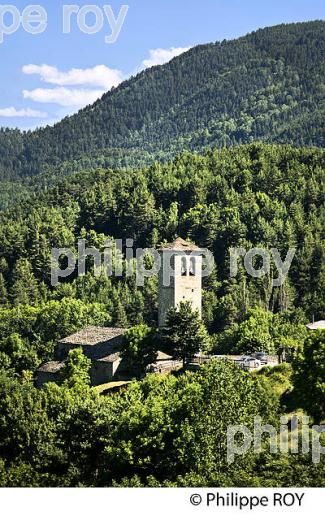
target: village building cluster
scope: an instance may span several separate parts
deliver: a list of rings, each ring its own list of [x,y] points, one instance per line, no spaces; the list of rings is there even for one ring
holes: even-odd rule
[[[98,386],[113,381],[123,381],[131,378],[135,375],[125,366],[121,353],[121,347],[126,329],[110,327],[99,327],[89,326],[59,341],[54,351],[54,360],[45,363],[37,370],[37,383],[39,387],[48,382],[58,382],[68,354],[72,349],[81,348],[85,356],[91,360],[90,376],[92,386]],[[169,309],[178,306],[181,301],[189,301],[193,309],[201,315],[202,297],[202,249],[195,245],[178,237],[174,242],[164,245],[159,251],[162,261],[162,268],[159,274],[158,309],[158,324],[162,329],[166,323],[166,319]],[[155,363],[148,368],[151,372],[166,373],[180,366],[180,363],[164,352],[158,351]],[[168,284],[164,283],[163,269],[166,264],[173,269],[174,275]]]

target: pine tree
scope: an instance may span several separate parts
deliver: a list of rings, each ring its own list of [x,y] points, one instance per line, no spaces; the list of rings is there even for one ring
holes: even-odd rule
[[[0,273],[0,305],[4,305],[8,303],[8,294],[6,286],[4,277],[2,273]]]
[[[210,339],[205,327],[199,316],[198,311],[193,311],[190,302],[181,302],[178,308],[171,308],[167,314],[166,327],[162,333],[163,339],[171,354],[177,359],[183,361],[183,365],[198,353],[208,351],[210,347]]]
[[[32,270],[30,262],[26,259],[19,259],[16,264],[13,273],[13,283],[11,289],[11,298],[14,304],[17,305],[21,304],[25,305],[32,304],[36,304],[39,300],[39,294],[38,285],[35,277]]]

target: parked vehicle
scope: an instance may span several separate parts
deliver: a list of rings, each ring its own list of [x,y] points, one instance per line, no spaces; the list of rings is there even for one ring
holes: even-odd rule
[[[252,358],[253,357],[259,360],[260,360],[262,365],[266,365],[268,362],[268,355],[264,352],[256,352],[252,354]]]
[[[244,356],[238,360],[238,363],[240,367],[246,370],[255,370],[260,368],[262,364],[260,360],[255,358],[256,357],[248,356]]]

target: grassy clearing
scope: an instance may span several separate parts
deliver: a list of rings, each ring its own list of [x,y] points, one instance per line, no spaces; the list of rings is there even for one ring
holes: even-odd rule
[[[280,398],[287,392],[291,392],[293,387],[291,381],[292,369],[290,364],[286,363],[282,363],[282,364],[271,367],[267,365],[257,372],[255,372],[257,378],[262,376],[266,377],[270,385],[278,396]]]
[[[95,390],[100,394],[106,393],[111,390],[113,391],[114,390],[124,387],[131,383],[133,381],[115,381],[107,383],[95,387]]]
[[[265,377],[269,386],[274,390],[279,399],[283,413],[286,414],[301,416],[304,412],[298,405],[296,396],[293,387],[291,378],[292,374],[292,369],[291,364],[285,363],[272,367],[266,366],[259,371],[254,373],[255,377]]]

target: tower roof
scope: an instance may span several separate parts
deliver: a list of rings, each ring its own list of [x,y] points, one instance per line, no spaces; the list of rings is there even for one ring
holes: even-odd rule
[[[186,252],[199,251],[203,251],[203,249],[194,244],[179,237],[172,242],[167,244],[165,244],[160,247],[160,251],[179,251]]]

